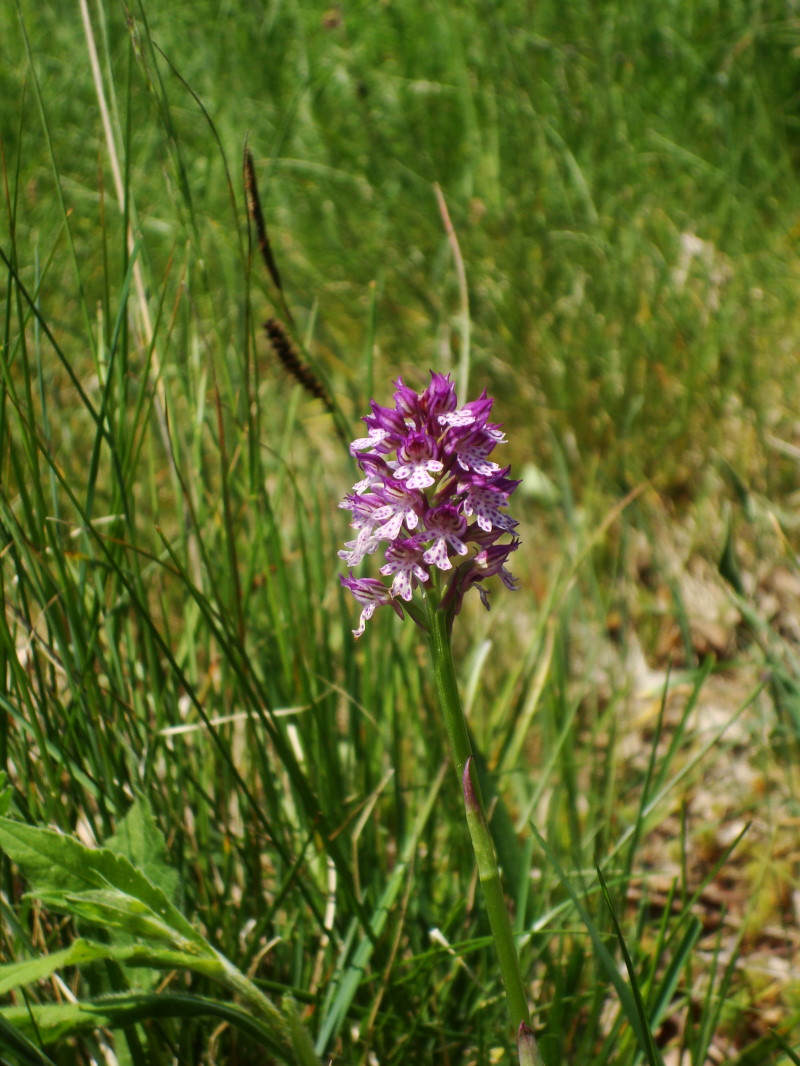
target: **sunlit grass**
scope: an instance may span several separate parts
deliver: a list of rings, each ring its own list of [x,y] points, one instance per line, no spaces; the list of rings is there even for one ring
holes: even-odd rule
[[[0,543],[0,750],[20,817],[98,842],[108,840],[137,796],[152,807],[180,882],[181,910],[276,1002],[292,995],[320,1053],[345,1063],[514,1061],[469,848],[449,781],[431,681],[413,627],[377,616],[360,644],[336,575],[347,518],[335,508],[353,475],[332,419],[283,372],[260,327],[269,314],[291,323],[248,235],[240,164],[245,138],[252,153],[298,350],[329,382],[354,437],[371,394],[385,403],[392,379],[456,369],[461,352],[459,287],[433,184],[440,183],[467,268],[472,321],[471,388],[492,387],[516,476],[524,475],[518,595],[495,592],[493,613],[467,607],[455,636],[466,705],[494,807],[493,824],[546,1064],[647,1062],[623,990],[637,987],[664,1064],[794,1062],[798,1001],[791,827],[796,824],[800,720],[795,543],[797,290],[794,59],[800,28],[778,5],[687,5],[683,11],[581,4],[491,9],[384,5],[232,9],[206,4],[88,12],[101,81],[93,79],[82,16],[25,5],[0,9],[9,62],[0,65],[4,167]],[[54,1043],[19,1010],[12,1019],[58,1063],[87,1062],[109,1038],[121,1062],[264,1061],[251,1037],[197,1013]],[[6,861],[2,874],[2,955],[5,962],[67,947],[77,927],[24,898],[25,884]],[[97,966],[12,993],[17,1007],[151,987],[151,973]],[[214,994],[201,977],[163,974],[163,990]],[[625,973],[612,908],[631,958]],[[6,1054],[27,1060],[6,1033]]]

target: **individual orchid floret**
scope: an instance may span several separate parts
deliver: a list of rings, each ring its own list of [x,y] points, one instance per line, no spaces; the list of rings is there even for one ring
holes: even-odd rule
[[[395,409],[408,424],[413,424],[415,428],[419,429],[425,421],[421,405],[421,396],[412,388],[406,385],[400,377],[394,383],[396,390],[393,395],[395,402]]]
[[[418,582],[425,582],[429,580],[429,574],[421,564],[422,555],[416,538],[409,538],[403,541],[396,541],[387,548],[386,555],[387,563],[380,568],[380,572],[386,576],[395,575],[391,587],[392,595],[398,596],[407,601],[411,599],[414,585]]]
[[[427,511],[425,515],[425,532],[419,535],[419,541],[434,540],[433,546],[423,553],[423,561],[444,570],[452,569],[452,564],[448,556],[448,548],[453,550],[459,555],[466,555],[469,549],[462,539],[467,527],[466,519],[453,504],[443,504]]]
[[[337,553],[343,559],[348,566],[357,566],[366,555],[375,553],[380,544],[380,538],[375,535],[371,527],[366,527],[360,530],[358,536],[353,540],[345,542],[345,547]]]
[[[428,387],[417,393],[400,379],[395,382],[394,408],[383,407],[371,400],[371,413],[364,418],[369,435],[352,442],[351,451],[365,475],[339,505],[352,513],[351,525],[358,533],[338,554],[352,568],[380,550],[385,557],[379,573],[392,580],[388,586],[377,579],[348,577],[341,580],[363,607],[357,637],[378,606],[390,605],[402,617],[401,601],[418,624],[426,625],[416,595],[420,595],[429,607],[445,609],[449,623],[460,609],[465,592],[474,585],[488,608],[484,579],[497,575],[511,590],[518,586],[504,564],[519,542],[515,532],[518,522],[507,513],[508,501],[520,482],[508,477],[509,469],[488,458],[496,446],[506,442],[501,426],[489,422],[493,401],[484,391],[479,398],[459,407],[455,387],[449,376],[432,372]]]
[[[353,494],[361,495],[384,484],[385,478],[391,474],[391,470],[386,461],[379,455],[372,453],[360,454],[356,456],[359,465],[366,476],[353,486]]]
[[[467,473],[473,472],[486,477],[491,477],[500,472],[501,468],[498,464],[490,461],[486,458],[491,452],[497,442],[483,429],[472,429],[468,432],[455,437],[452,441],[446,441],[445,446],[446,453],[455,457],[460,468]]]
[[[505,484],[509,480],[501,477],[490,478],[483,475],[475,475],[470,479],[461,479],[458,488],[466,493],[463,502],[463,513],[469,516],[475,515],[478,525],[489,533],[494,527],[510,532],[519,524],[507,514],[499,510],[506,505],[510,494],[516,487],[519,482],[512,482],[513,487],[508,489]]]
[[[368,578],[354,579],[351,572],[350,577],[346,578],[340,574],[340,584],[349,589],[355,598],[363,607],[359,622],[359,627],[352,631],[357,640],[364,632],[366,623],[371,617],[378,606],[387,605],[392,607],[401,619],[405,616],[402,607],[379,580]]]
[[[364,438],[359,438],[350,445],[351,454],[357,451],[363,451],[373,447],[377,453],[385,453],[394,450],[403,439],[407,431],[406,423],[401,413],[396,409],[380,407],[373,399],[371,403],[372,413],[363,419],[368,428],[368,436]]]
[[[409,435],[398,450],[399,464],[394,472],[394,478],[404,480],[408,489],[424,489],[434,485],[435,479],[430,472],[440,473],[445,465],[435,456],[436,446],[435,440],[424,432],[416,432]]]
[[[484,548],[474,557],[460,566],[449,584],[442,601],[441,606],[456,615],[460,612],[465,593],[473,585],[477,588],[485,609],[490,610],[488,594],[482,583],[485,579],[497,575],[509,590],[517,591],[519,586],[517,581],[504,565],[512,551],[517,550],[519,543],[517,538],[508,543],[490,545]]]
[[[419,516],[425,504],[424,498],[421,492],[410,490],[396,482],[387,482],[379,493],[379,498],[384,503],[373,512],[373,520],[383,523],[374,531],[379,538],[392,541],[398,539],[403,525],[409,530],[415,530],[419,522]]]
[[[384,443],[389,436],[388,431],[379,427],[369,429],[368,437],[355,439],[350,446],[351,454],[359,451],[363,451],[372,448],[377,448]]]
[[[438,420],[442,425],[460,427],[477,425],[481,426],[485,424],[491,411],[494,401],[486,395],[485,389],[478,399],[465,404],[462,408],[438,415]]]

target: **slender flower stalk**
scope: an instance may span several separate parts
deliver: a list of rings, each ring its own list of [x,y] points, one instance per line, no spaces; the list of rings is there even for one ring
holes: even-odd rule
[[[472,757],[467,762],[462,780],[467,822],[475,854],[481,886],[512,1020],[515,1026],[529,1025],[530,1017],[508,910],[506,905],[494,847],[484,812],[477,781],[471,777]]]
[[[372,413],[364,418],[368,433],[350,446],[364,476],[339,505],[353,513],[351,524],[357,535],[338,554],[351,569],[381,549],[385,561],[379,572],[391,581],[388,585],[375,578],[340,577],[363,609],[354,636],[359,639],[377,607],[389,606],[402,618],[406,611],[426,632],[432,657],[438,697],[455,767],[464,797],[466,817],[514,1030],[531,1035],[527,1002],[495,852],[477,782],[471,771],[472,751],[457,685],[450,644],[451,627],[469,588],[476,587],[487,610],[490,602],[483,581],[495,575],[512,591],[518,586],[504,564],[518,546],[517,523],[505,509],[519,482],[509,478],[509,471],[488,458],[496,445],[506,442],[501,427],[488,421],[494,400],[484,394],[459,409],[454,386],[449,377],[431,372],[431,384],[418,394],[398,379],[392,409],[371,402]],[[526,1038],[520,1045],[520,1058],[530,1043]]]

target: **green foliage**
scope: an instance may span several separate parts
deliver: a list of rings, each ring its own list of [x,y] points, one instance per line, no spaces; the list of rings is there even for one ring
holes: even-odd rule
[[[19,1064],[84,1064],[110,1039],[120,1063],[263,1062],[264,1046],[288,1061],[487,1063],[514,1056],[458,796],[450,786],[432,682],[413,627],[382,616],[359,646],[335,576],[345,522],[335,505],[353,478],[339,435],[399,373],[414,382],[457,365],[464,310],[432,183],[440,183],[468,274],[473,388],[496,393],[515,474],[528,470],[518,595],[500,597],[489,619],[467,605],[455,628],[462,687],[545,1062],[629,1066],[670,1052],[698,1065],[719,1049],[740,1066],[797,1061],[797,987],[776,992],[785,1022],[764,1011],[743,975],[763,924],[754,871],[776,878],[770,930],[785,926],[797,876],[786,868],[782,833],[800,811],[794,770],[800,735],[800,670],[789,606],[776,614],[761,595],[774,573],[796,575],[796,392],[797,21],[784,4],[443,4],[93,5],[83,13],[25,1],[0,6],[3,222],[0,226],[0,760],[13,788],[0,802],[1,1054]],[[739,616],[730,646],[705,661],[683,585],[692,564],[719,559]],[[284,375],[259,328],[267,313],[280,316],[306,362],[330,383],[344,418],[334,421]],[[285,290],[275,293],[249,239],[238,163],[245,138],[254,154],[270,240]],[[732,916],[704,896],[724,870]]]
[[[37,959],[0,966],[0,993],[48,977],[67,966],[84,966],[102,959],[133,965],[193,971],[225,987],[227,992],[242,997],[249,1012],[229,1008],[223,1001],[181,996],[173,1005],[171,996],[133,995],[94,1002],[6,1010],[6,1020],[29,1030],[47,1045],[68,1034],[103,1025],[124,1029],[131,1021],[161,1016],[195,1016],[201,1013],[218,1016],[256,1036],[286,1063],[316,1063],[308,1035],[288,1022],[254,985],[202,937],[143,871],[149,869],[174,888],[176,879],[163,860],[164,842],[145,803],[138,801],[121,823],[111,848],[88,848],[68,835],[0,817],[0,848],[31,882],[32,894],[49,908],[66,914],[113,936],[111,944],[76,939],[68,948]],[[121,852],[127,849],[142,862],[138,868]],[[135,943],[113,944],[120,932]]]
[[[0,821],[0,846],[31,882],[35,894],[52,908],[80,915],[93,923],[115,928],[150,939],[163,941],[176,949],[191,952],[205,950],[205,942],[162,891],[149,880],[143,868],[134,866],[128,858],[109,849],[89,849],[74,839],[59,832],[25,824],[3,817]],[[146,825],[148,818],[136,812],[121,828],[117,840],[126,838],[132,822]],[[159,862],[155,868],[162,871],[163,865]]]

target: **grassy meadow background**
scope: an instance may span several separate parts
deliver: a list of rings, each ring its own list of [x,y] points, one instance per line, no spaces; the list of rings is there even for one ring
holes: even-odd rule
[[[420,631],[381,611],[355,645],[356,605],[339,590],[337,551],[349,530],[337,503],[356,477],[342,440],[358,436],[370,397],[387,404],[397,375],[421,389],[430,369],[469,375],[469,399],[486,386],[508,434],[522,544],[512,561],[522,590],[495,589],[491,614],[469,603],[454,628],[463,694],[494,806],[493,822],[545,1066],[790,1064],[800,1062],[800,575],[798,564],[800,201],[800,12],[793,2],[556,3],[175,3],[46,5],[7,0],[0,6],[0,135],[2,139],[0,481],[0,760],[13,789],[13,817],[125,853],[280,1010],[288,996],[326,1064],[505,1063],[517,1061]],[[0,1053],[11,1063],[242,1064],[278,1061],[234,1015],[220,1015],[218,986],[198,973],[97,961],[15,984],[0,967]],[[61,952],[95,928],[90,917],[50,905],[8,857],[0,868],[0,962]],[[262,327],[275,315],[339,405],[334,418],[281,367]],[[249,146],[282,292],[271,281],[249,229],[241,164]],[[469,313],[435,190],[441,188],[466,272]],[[654,1038],[643,1046],[629,1012],[635,1000]],[[129,945],[134,934],[105,927],[98,936]]]

